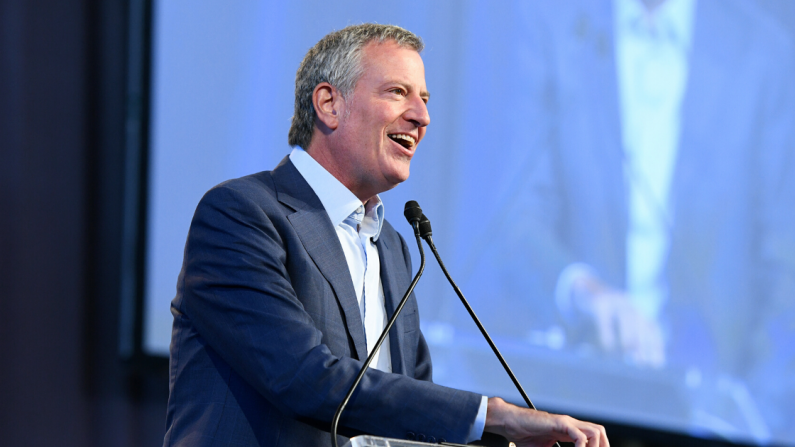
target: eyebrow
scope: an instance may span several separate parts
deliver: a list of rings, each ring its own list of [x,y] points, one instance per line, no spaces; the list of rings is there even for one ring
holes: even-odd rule
[[[388,81],[384,83],[386,84],[390,84],[392,83],[397,84],[408,90],[410,90],[410,85],[409,85],[402,81],[398,80],[386,80]],[[422,90],[419,92],[419,96],[427,101],[430,99],[431,93],[426,90]]]

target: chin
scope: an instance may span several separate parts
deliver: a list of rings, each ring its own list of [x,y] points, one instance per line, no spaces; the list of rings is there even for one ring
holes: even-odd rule
[[[408,179],[408,174],[404,176],[391,176],[385,177],[386,184],[383,186],[385,187],[384,191],[390,190],[394,188],[398,185]]]
[[[409,172],[407,168],[404,172],[394,173],[396,174],[389,177],[388,176],[388,180],[395,185],[399,184],[405,181],[409,178]]]

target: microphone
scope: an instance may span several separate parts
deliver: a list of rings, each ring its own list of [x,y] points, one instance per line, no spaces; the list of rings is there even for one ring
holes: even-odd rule
[[[432,231],[430,222],[426,216],[422,214],[419,221],[419,226],[420,236],[427,241],[430,239],[429,246],[433,244],[431,237],[432,235]]]
[[[498,359],[515,386],[530,409],[537,410],[526,393],[504,358],[482,324],[459,288],[450,275],[445,266],[433,242],[431,225],[429,219],[422,213],[419,222],[419,228],[420,236],[424,239],[435,256],[444,274],[452,286],[457,295]],[[561,447],[556,441],[555,446]]]
[[[415,235],[419,235],[417,233],[418,229],[415,225],[416,222],[419,222],[424,215],[420,207],[417,202],[412,200],[407,202],[404,207],[404,215],[408,221],[412,226],[415,230]]]
[[[337,428],[341,415],[355,390],[363,377],[366,371],[385,339],[387,335],[414,289],[425,268],[425,256],[420,235],[419,222],[423,216],[421,208],[416,201],[410,201],[405,204],[404,211],[404,215],[413,227],[420,254],[421,262],[418,271],[385,327],[372,350],[365,361],[356,378],[345,397],[339,405],[333,417],[330,432],[333,447],[338,447],[337,438]]]

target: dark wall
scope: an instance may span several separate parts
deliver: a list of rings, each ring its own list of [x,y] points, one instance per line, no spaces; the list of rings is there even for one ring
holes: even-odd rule
[[[164,376],[131,370],[117,355],[119,342],[121,225],[127,68],[127,29],[128,5],[126,1],[30,0],[2,0],[0,7],[0,186],[0,383],[0,444],[7,446],[129,446],[158,445],[163,439],[167,382]]]

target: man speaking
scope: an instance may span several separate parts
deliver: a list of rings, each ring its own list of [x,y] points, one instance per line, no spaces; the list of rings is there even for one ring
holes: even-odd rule
[[[307,53],[296,75],[295,111],[288,141],[295,149],[275,169],[222,183],[209,191],[199,203],[189,230],[176,296],[170,307],[174,318],[170,356],[170,390],[164,446],[327,446],[331,419],[410,282],[412,268],[406,243],[385,219],[379,194],[408,179],[410,161],[430,122],[420,38],[396,26],[364,24],[328,34]],[[433,384],[429,350],[420,331],[416,299],[411,297],[348,405],[340,423],[342,432],[350,436],[360,433],[437,442],[466,443],[480,438],[484,430],[502,435],[522,446],[549,446],[556,440],[574,441],[578,447],[609,446],[603,427],[571,418],[513,406],[500,400]]]

